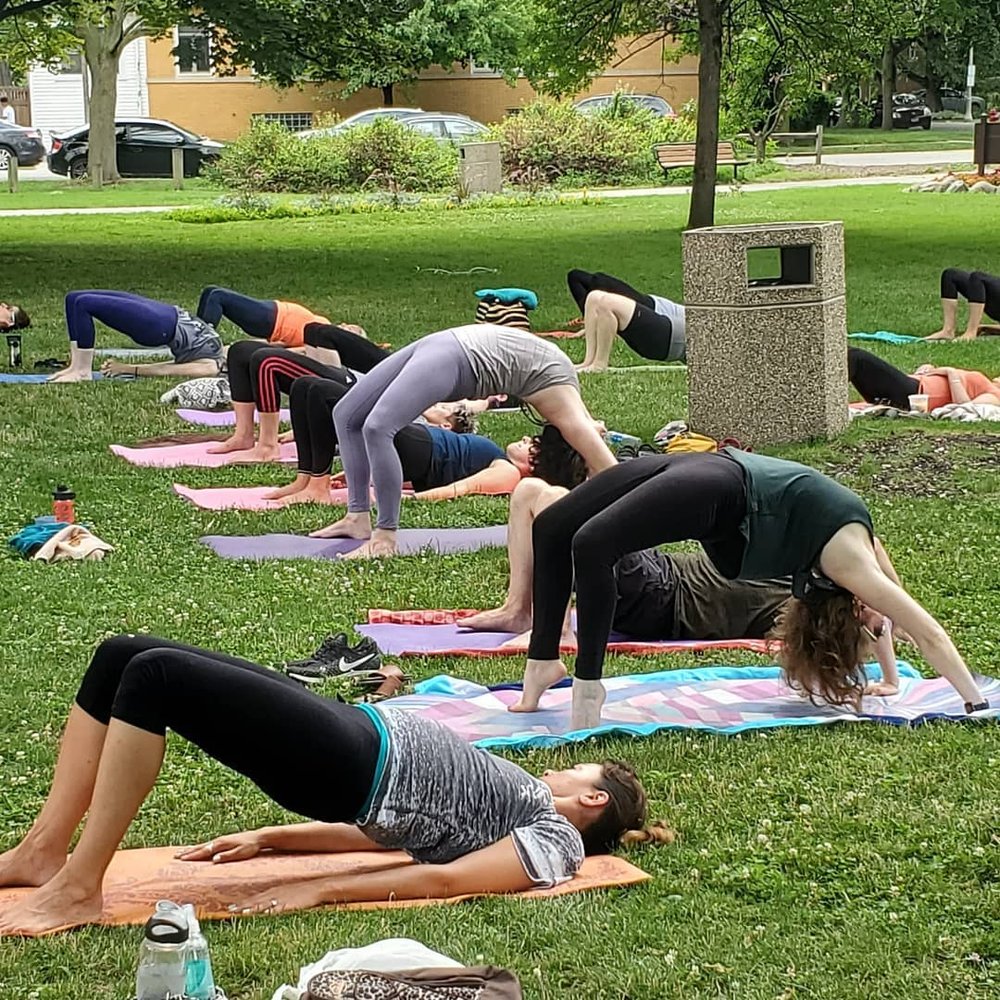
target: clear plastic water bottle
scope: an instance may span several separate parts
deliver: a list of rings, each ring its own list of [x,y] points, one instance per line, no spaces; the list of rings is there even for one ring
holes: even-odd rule
[[[604,433],[605,441],[612,452],[619,460],[637,457],[643,444],[641,439],[635,436],[621,432],[609,430]]]
[[[194,1000],[212,1000],[216,995],[214,979],[208,944],[200,928],[193,904],[187,903],[183,908],[187,921],[189,932],[186,961],[186,981],[185,996]]]
[[[184,996],[186,985],[186,971],[189,931],[184,912],[178,904],[162,899],[156,905],[155,912],[145,925],[144,936],[140,949],[136,980],[136,1000],[173,1000]]]

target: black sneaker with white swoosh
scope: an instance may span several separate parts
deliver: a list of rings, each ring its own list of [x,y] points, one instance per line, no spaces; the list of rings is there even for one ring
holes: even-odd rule
[[[287,675],[305,684],[318,684],[331,679],[357,676],[377,671],[381,666],[381,653],[372,639],[364,638],[355,646],[338,651],[336,659],[332,658],[316,659],[289,664],[286,668]]]

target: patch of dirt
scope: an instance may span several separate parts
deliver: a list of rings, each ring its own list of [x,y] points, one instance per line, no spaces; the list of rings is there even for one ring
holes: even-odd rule
[[[973,496],[981,493],[977,486],[985,473],[1000,474],[1000,434],[958,433],[943,435],[912,433],[872,439],[845,449],[837,461],[826,463],[826,471],[864,492],[888,493],[927,498],[947,498]]]

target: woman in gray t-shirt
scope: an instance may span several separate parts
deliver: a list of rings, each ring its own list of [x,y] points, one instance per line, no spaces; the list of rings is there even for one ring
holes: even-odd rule
[[[283,808],[318,822],[225,836],[181,853],[183,860],[213,862],[244,860],[264,850],[315,852],[403,850],[420,865],[401,859],[385,870],[310,879],[247,900],[247,907],[301,907],[340,902],[430,898],[515,891],[556,885],[573,877],[586,854],[609,851],[625,831],[643,825],[646,809],[645,792],[629,767],[613,762],[582,764],[536,778],[514,763],[474,748],[441,724],[389,707],[353,706],[315,694],[285,675],[235,658],[153,636],[123,636],[105,640],[96,650],[82,680],[66,726],[51,791],[39,817],[20,844],[0,857],[0,884],[41,887],[0,913],[0,934],[37,934],[97,921],[102,911],[102,880],[120,841],[160,773],[168,728],[251,781]],[[71,858],[67,861],[69,843],[85,814],[87,819]],[[629,839],[665,839],[655,828]]]
[[[348,537],[368,540],[344,558],[363,558],[395,554],[403,480],[401,463],[393,443],[395,435],[432,404],[468,398],[479,399],[504,393],[518,396],[561,432],[567,443],[582,455],[591,475],[617,464],[582,400],[578,380],[570,360],[558,347],[522,330],[487,324],[471,324],[428,335],[395,352],[358,380],[352,391],[336,404],[333,415],[349,492],[347,516],[313,535],[317,537]],[[370,517],[370,482],[374,487],[378,516],[373,534]]]

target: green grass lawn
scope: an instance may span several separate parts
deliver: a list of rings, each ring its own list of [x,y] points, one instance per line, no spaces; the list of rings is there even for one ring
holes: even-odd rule
[[[5,182],[0,185],[0,211],[15,209],[49,209],[58,210],[97,207],[123,207],[157,205],[181,205],[198,204],[218,198],[222,192],[202,179],[187,179],[182,190],[175,190],[170,180],[128,180],[97,191],[85,183],[68,180],[42,181],[24,181],[25,170],[17,193],[11,193]]]
[[[823,148],[837,152],[900,152],[915,149],[941,150],[954,149],[972,149],[972,128],[942,128],[940,123],[933,123],[930,130],[919,129],[897,130],[887,133],[879,129],[855,129],[825,128],[823,138]],[[794,144],[781,144],[780,148],[810,150],[814,144],[812,139],[796,140]]]
[[[845,726],[725,738],[679,733],[527,755],[530,770],[608,755],[632,759],[646,779],[654,810],[682,832],[678,845],[630,854],[654,879],[639,888],[546,902],[493,899],[448,907],[381,913],[311,913],[206,926],[218,979],[231,997],[261,1000],[328,949],[409,935],[470,964],[484,960],[516,969],[530,998],[792,1000],[991,998],[1000,990],[997,806],[1000,746],[992,726],[934,725],[915,730]],[[0,387],[0,520],[8,535],[47,507],[57,480],[75,487],[79,515],[117,549],[103,564],[45,566],[4,556],[0,634],[5,680],[0,706],[0,847],[14,844],[45,795],[63,716],[96,641],[124,630],[147,630],[271,663],[308,654],[325,635],[362,621],[368,607],[484,606],[499,601],[507,574],[502,553],[410,558],[371,564],[223,562],[197,543],[200,534],[306,530],[333,520],[330,510],[299,509],[267,514],[200,512],[171,494],[174,480],[194,486],[281,483],[289,474],[274,467],[178,470],[135,469],[110,454],[107,445],[183,428],[158,398],[168,382]],[[68,288],[120,286],[193,307],[205,282],[301,301],[334,318],[362,322],[375,338],[398,344],[472,315],[475,287],[528,284],[541,295],[538,328],[558,326],[575,314],[562,277],[573,266],[612,271],[641,288],[680,297],[680,235],[687,199],[656,198],[501,211],[420,213],[197,227],[150,216],[3,219],[3,299],[24,304],[37,320],[25,338],[27,361],[66,351],[61,298]],[[903,579],[949,629],[973,669],[994,673],[1000,660],[1000,467],[997,428],[874,422],[854,426],[839,440],[782,451],[839,473],[865,496]],[[846,222],[849,327],[925,334],[939,327],[937,277],[943,265],[991,267],[993,201],[904,194],[892,188],[734,194],[719,200],[718,223],[840,218]],[[162,779],[127,837],[130,846],[189,842],[283,817],[257,790],[172,738]],[[0,993],[4,998],[120,1000],[130,995],[139,931],[90,929],[36,942],[0,941]],[[588,377],[583,390],[592,409],[612,427],[647,435],[686,411],[683,375],[629,373]],[[1000,374],[1000,337],[973,343],[887,348],[879,352],[903,368],[931,359]],[[495,524],[507,514],[504,499],[477,498],[403,509],[409,525]],[[522,664],[515,660],[411,661],[416,677],[446,671],[489,682],[514,677]],[[719,658],[613,659],[609,673],[718,662]],[[529,427],[519,416],[491,415],[484,428],[504,443]],[[337,775],[317,761],[314,780],[334,783]],[[472,276],[433,273],[474,268],[492,269]],[[267,718],[247,721],[267,740]],[[615,363],[637,361],[619,345]]]

